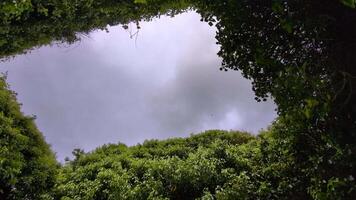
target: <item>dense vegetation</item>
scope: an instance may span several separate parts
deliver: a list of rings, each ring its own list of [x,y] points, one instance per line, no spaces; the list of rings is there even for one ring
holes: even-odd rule
[[[76,158],[63,168],[60,174],[57,190],[58,199],[65,197],[69,199],[192,199],[211,196],[211,192],[215,193],[215,190],[222,190],[221,186],[235,178],[238,173],[243,171],[247,172],[253,169],[253,162],[251,152],[246,150],[257,145],[253,137],[245,133],[217,131],[208,131],[199,135],[194,135],[186,139],[170,139],[165,141],[149,140],[138,146],[127,147],[123,144],[112,145],[105,145],[91,153],[85,154],[78,150],[74,151]]]
[[[163,141],[149,140],[140,145],[128,147],[123,144],[104,145],[93,152],[86,154],[79,150],[73,152],[76,156],[74,160],[70,161],[61,171],[56,189],[56,199],[197,199],[274,199],[285,195],[292,196],[296,194],[295,185],[302,183],[298,178],[291,176],[294,172],[290,155],[286,152],[279,151],[284,146],[271,138],[272,130],[265,132],[256,138],[246,133],[219,131],[207,131],[201,134],[192,136],[184,139],[180,138]],[[299,199],[297,195],[294,199]]]
[[[130,22],[137,22],[140,20],[149,20],[162,14],[167,14],[173,16],[187,9],[190,5],[187,1],[163,0],[157,0],[153,1],[148,4],[136,3],[132,0],[102,0],[98,1],[90,0],[50,0],[46,1],[36,0],[5,0],[0,3],[0,59],[25,52],[30,49],[43,45],[47,45],[56,41],[61,43],[62,42],[72,43],[78,40],[78,34],[85,34],[96,29],[106,29],[107,25],[116,25],[120,24],[127,28],[126,24]],[[146,1],[136,1],[140,3]]]
[[[278,107],[279,118],[286,126],[278,126],[276,139],[286,143],[285,150],[288,150],[297,173],[298,181],[304,182],[295,188],[294,195],[301,195],[298,199],[345,199],[355,197],[356,131],[356,93],[354,89],[356,85],[356,45],[355,41],[356,31],[356,11],[336,1],[246,1],[203,4],[201,13],[206,21],[217,20],[217,39],[221,47],[219,54],[223,59],[223,69],[241,70],[243,75],[253,81],[253,87],[257,100],[263,100],[268,96],[272,96]]]
[[[15,94],[9,90],[3,76],[0,80],[0,199],[39,199],[51,196],[50,192],[55,183],[55,176],[57,172],[58,166],[54,155],[44,140],[42,135],[37,129],[33,121],[33,117],[25,117],[20,111],[20,107],[16,100]]]
[[[143,19],[148,20],[162,14],[174,15],[189,9],[194,9],[202,15],[202,20],[218,28],[216,40],[221,46],[219,54],[223,59],[222,70],[240,70],[245,77],[252,80],[257,101],[262,101],[271,96],[277,105],[279,117],[269,130],[255,138],[244,133],[212,131],[186,139],[174,139],[166,141],[148,141],[142,145],[129,148],[122,144],[105,146],[87,154],[79,150],[74,150],[75,158],[57,171],[53,155],[30,119],[21,114],[13,93],[8,90],[5,80],[1,80],[1,105],[0,198],[7,199],[190,199],[198,198],[203,199],[353,199],[356,195],[356,91],[356,21],[355,0],[310,1],[306,0],[272,0],[268,1],[252,0],[233,1],[229,0],[214,1],[210,0],[77,0],[73,1],[5,0],[0,3],[0,58],[5,59],[41,45],[57,42],[76,42],[78,34],[85,34],[95,29],[105,29],[107,25],[125,24]]]

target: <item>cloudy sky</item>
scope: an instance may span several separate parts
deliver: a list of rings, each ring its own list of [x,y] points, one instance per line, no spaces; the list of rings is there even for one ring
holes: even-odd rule
[[[142,142],[146,139],[176,137],[182,137],[208,129],[244,130],[256,133],[262,128],[266,128],[275,117],[274,105],[271,101],[263,103],[255,103],[250,82],[241,77],[240,73],[235,71],[223,72],[218,70],[222,60],[215,55],[219,50],[214,37],[216,29],[201,22],[198,14],[190,12],[172,18],[162,17],[151,22],[143,22],[137,37],[129,38],[136,32],[135,25],[131,25],[129,30],[125,30],[120,27],[109,27],[110,32],[101,31],[93,32],[87,37],[83,37],[82,41],[70,46],[66,45],[43,47],[4,63],[0,63],[0,72],[8,72],[8,81],[12,90],[16,91],[24,113],[37,116],[36,123],[56,152],[59,161],[70,155],[73,148],[82,148],[89,151],[105,143],[123,142],[132,145]]]

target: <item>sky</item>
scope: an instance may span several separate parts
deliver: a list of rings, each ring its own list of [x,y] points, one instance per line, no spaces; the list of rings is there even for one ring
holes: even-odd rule
[[[140,22],[141,28],[136,36],[135,25],[130,25],[128,31],[119,26],[109,27],[109,34],[105,31],[96,31],[82,37],[81,41],[71,45],[62,44],[42,47],[8,61],[0,63],[0,72],[7,72],[10,88],[18,93],[18,100],[22,104],[22,110],[26,115],[36,115],[36,124],[56,153],[58,160],[62,161],[66,156],[70,157],[73,149],[78,148],[90,151],[103,144],[121,142],[131,146],[149,139],[163,139],[173,137],[184,137],[209,129],[242,130],[256,134],[262,129],[267,127],[276,116],[275,105],[271,100],[259,103],[255,101],[250,81],[243,78],[239,72],[235,71],[224,72],[219,70],[221,59],[216,55],[219,49],[215,39],[216,28],[200,21],[200,16],[193,11],[173,17],[162,17],[149,22]]]

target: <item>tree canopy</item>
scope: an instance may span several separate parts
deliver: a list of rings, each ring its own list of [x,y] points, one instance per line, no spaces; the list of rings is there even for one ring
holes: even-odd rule
[[[0,199],[45,199],[51,195],[51,191],[55,183],[55,176],[59,167],[53,153],[50,149],[49,145],[45,143],[43,136],[37,129],[33,121],[33,117],[24,116],[20,111],[20,107],[16,100],[15,94],[9,90],[4,77],[0,78]]]
[[[279,116],[269,130],[256,138],[242,133],[210,132],[187,139],[174,139],[167,141],[148,141],[142,145],[130,147],[121,144],[104,146],[91,153],[85,153],[80,150],[74,151],[76,158],[61,168],[55,181],[56,165],[52,153],[30,118],[22,115],[13,93],[9,91],[4,79],[1,80],[0,96],[1,144],[1,180],[0,197],[9,198],[99,199],[284,199],[351,199],[356,196],[356,104],[356,54],[356,19],[355,0],[312,1],[302,0],[272,0],[268,1],[254,0],[231,1],[191,0],[78,0],[74,1],[6,0],[0,4],[0,58],[5,59],[54,42],[76,42],[79,34],[85,34],[96,29],[104,29],[109,25],[121,25],[125,28],[127,23],[148,20],[161,15],[174,15],[192,8],[202,15],[202,20],[217,27],[216,41],[220,46],[219,56],[223,59],[221,70],[240,70],[245,77],[252,80],[257,102],[272,97],[278,107]]]

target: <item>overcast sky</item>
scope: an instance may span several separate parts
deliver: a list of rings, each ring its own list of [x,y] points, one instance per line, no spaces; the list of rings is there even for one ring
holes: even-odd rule
[[[22,109],[25,114],[37,116],[36,123],[54,149],[59,160],[71,155],[73,148],[82,148],[89,151],[103,144],[122,142],[132,145],[142,142],[146,139],[176,137],[184,137],[208,129],[244,130],[256,133],[262,128],[266,128],[275,117],[275,106],[271,101],[262,103],[255,102],[250,82],[241,77],[240,73],[235,71],[223,72],[219,70],[221,60],[216,54],[219,49],[214,38],[216,29],[202,22],[198,14],[191,12],[173,18],[165,17],[142,23],[137,38],[130,39],[130,34],[135,34],[135,25],[130,26],[131,31],[116,27],[109,27],[110,32],[100,31],[93,32],[87,37],[83,37],[82,41],[70,46],[66,45],[45,47],[35,50],[30,54],[19,56],[7,62],[0,63],[0,71],[8,73],[8,81],[12,89],[18,93],[18,100],[23,104]]]

